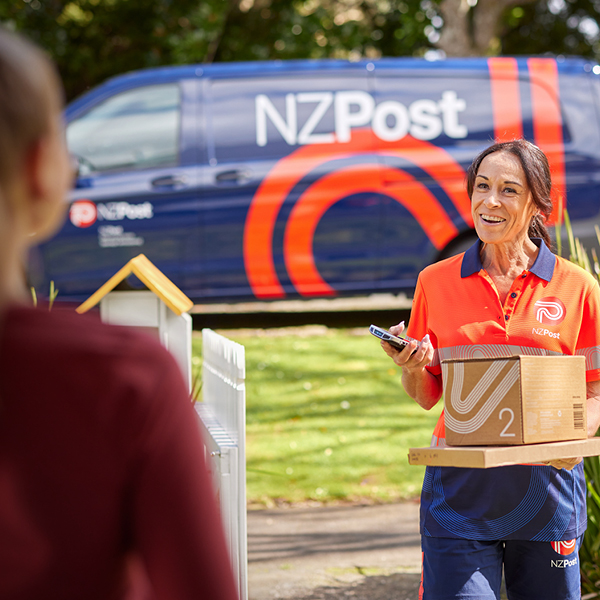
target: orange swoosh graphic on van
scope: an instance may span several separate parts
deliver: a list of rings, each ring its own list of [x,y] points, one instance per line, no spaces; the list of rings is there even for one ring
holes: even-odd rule
[[[531,78],[531,92],[533,108],[533,122],[535,142],[546,155],[549,161],[553,184],[553,196],[554,208],[549,224],[562,220],[562,208],[566,207],[566,180],[562,115],[560,105],[560,97],[557,65],[555,59],[535,58],[530,58],[527,62]]]
[[[490,79],[495,142],[503,142],[523,138],[523,129],[521,103],[519,87],[518,64],[516,58],[502,57],[493,57],[488,60]]]
[[[419,167],[436,180],[451,200],[464,220],[471,225],[470,202],[464,187],[465,171],[446,151],[430,143],[407,136],[395,142],[379,142],[374,150],[373,132],[369,129],[357,129],[352,132],[352,142],[304,146],[277,162],[258,189],[252,201],[246,221],[244,235],[244,260],[249,283],[256,297],[267,299],[283,298],[286,294],[277,276],[274,264],[272,247],[274,227],[281,207],[296,184],[308,173],[323,163],[363,154],[372,156],[397,156]],[[363,175],[352,179],[354,185],[346,185],[343,194],[339,194],[340,186],[333,188],[332,181],[341,182],[331,174],[324,177],[303,193],[310,200],[303,200],[301,206],[311,206],[310,217],[298,217],[303,214],[294,210],[287,227],[292,227],[294,235],[286,233],[284,242],[286,265],[297,290],[306,295],[333,294],[333,289],[318,275],[312,254],[312,237],[319,219],[332,204],[350,194],[359,191],[372,191],[394,197],[410,211],[423,226],[426,221],[417,205],[425,199],[428,207],[440,205],[426,188],[399,170],[384,167],[371,159],[367,164],[354,166],[352,171]],[[433,209],[437,223],[423,227],[436,247],[441,248],[458,232],[443,209]],[[315,204],[311,190],[315,185],[323,193],[335,192],[335,196]],[[384,176],[388,183],[401,183],[403,190],[413,189],[411,193],[401,193],[383,185]],[[365,188],[365,178],[368,174],[369,185]],[[412,198],[416,189],[418,201]],[[303,276],[310,276],[303,285]],[[292,240],[298,234],[298,242]],[[298,224],[292,223],[299,218]]]
[[[552,176],[554,209],[548,224],[562,220],[562,210],[566,205],[566,178],[564,153],[563,124],[560,103],[559,79],[556,60],[551,58],[529,58],[527,62],[532,108],[534,143],[545,153],[548,159]],[[523,126],[522,106],[519,88],[519,75],[517,59],[508,57],[493,57],[488,60],[492,101],[495,141],[502,142],[524,137]]]
[[[285,263],[291,280],[298,292],[303,296],[326,295],[334,295],[336,291],[324,281],[316,268],[313,250],[313,239],[319,221],[329,208],[343,198],[356,193],[379,191],[381,187],[381,177],[389,172],[396,182],[403,184],[399,187],[386,189],[385,193],[407,208],[426,233],[436,248],[441,249],[451,240],[458,235],[458,231],[438,201],[427,187],[405,172],[394,169],[383,170],[372,163],[346,167],[321,178],[306,191],[296,202],[289,218],[285,233],[284,244]]]

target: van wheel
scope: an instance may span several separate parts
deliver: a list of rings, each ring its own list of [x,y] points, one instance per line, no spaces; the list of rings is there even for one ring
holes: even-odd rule
[[[477,239],[477,234],[473,231],[463,235],[459,238],[454,240],[448,244],[440,254],[438,260],[442,260],[456,255],[466,251],[474,244]]]

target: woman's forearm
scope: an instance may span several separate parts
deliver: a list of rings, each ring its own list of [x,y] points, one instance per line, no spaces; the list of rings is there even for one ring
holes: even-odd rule
[[[442,394],[442,385],[439,377],[435,376],[425,369],[414,370],[414,369],[402,368],[402,383],[404,388],[408,395],[416,401],[424,410],[429,410],[437,404]]]

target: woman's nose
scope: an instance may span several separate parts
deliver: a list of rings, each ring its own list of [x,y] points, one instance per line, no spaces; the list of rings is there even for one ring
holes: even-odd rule
[[[497,194],[494,190],[490,190],[488,194],[486,196],[484,200],[484,204],[489,207],[496,207],[500,205]]]

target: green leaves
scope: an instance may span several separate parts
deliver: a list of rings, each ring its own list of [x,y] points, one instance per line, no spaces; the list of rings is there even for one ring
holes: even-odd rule
[[[584,470],[586,478],[587,494],[587,511],[588,525],[580,551],[580,557],[582,588],[583,597],[591,599],[600,596],[600,457],[590,457],[584,459]],[[592,249],[593,260],[592,264],[586,251],[578,239],[574,236],[568,212],[564,210],[564,224],[567,232],[571,261],[593,274],[600,279],[600,267],[595,249]],[[556,228],[557,246],[561,239],[561,225],[557,223]],[[597,236],[600,244],[600,227],[595,226]]]
[[[172,36],[181,33],[185,28],[185,18],[198,7],[198,2],[190,0],[95,0],[73,0],[67,3],[56,0],[16,0],[12,2],[0,3],[0,22],[12,29],[22,32],[47,50],[56,62],[64,83],[67,98],[71,99],[111,76],[136,69],[173,63],[172,48]],[[205,0],[202,4],[225,5],[223,1]]]
[[[584,460],[584,467],[587,483],[587,507],[588,527],[580,551],[581,576],[582,580],[582,594],[600,593],[600,457],[591,457]],[[592,598],[595,596],[587,596]]]
[[[539,1],[522,7],[519,12],[514,7],[505,19],[505,25],[502,34],[502,53],[509,55],[523,55],[550,52],[555,55],[579,55],[598,59],[600,51],[600,42],[598,22],[598,12],[599,6],[597,0],[560,0],[562,1],[544,2]]]
[[[438,17],[432,0],[367,0],[360,2],[347,2],[339,0],[176,0],[72,0],[66,3],[55,0],[16,0],[0,4],[0,22],[12,29],[21,31],[47,50],[58,65],[69,100],[114,75],[137,69],[163,65],[275,59],[324,58],[374,58],[380,56],[420,56],[433,47],[426,33],[434,31],[430,21]]]
[[[48,301],[48,310],[51,311],[55,300],[58,295],[58,290],[55,286],[53,279],[50,283]],[[38,296],[35,288],[31,285],[30,291],[32,298],[32,303],[34,307],[38,307]]]
[[[448,29],[458,25],[449,18],[443,18],[439,0],[195,0],[18,0],[0,3],[0,22],[10,28],[23,32],[47,50],[58,64],[69,100],[111,76],[133,70],[160,65],[250,60],[326,58],[375,58],[381,56],[423,56],[439,43],[441,32],[447,38]],[[597,0],[557,0],[553,2],[523,0],[498,13],[493,3],[486,3],[487,10],[492,12],[494,38],[487,51],[507,54],[537,54],[548,52],[598,57],[600,53],[600,32]],[[481,2],[470,9],[478,14],[485,8]]]

